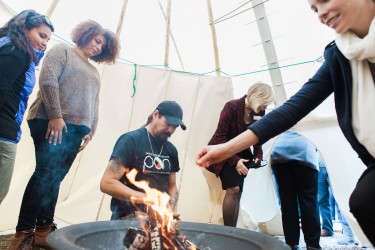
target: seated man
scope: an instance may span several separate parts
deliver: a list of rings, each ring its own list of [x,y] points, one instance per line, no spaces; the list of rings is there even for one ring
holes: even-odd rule
[[[175,131],[179,125],[184,131],[186,127],[182,120],[183,113],[181,107],[175,101],[162,101],[148,118],[147,123],[142,127],[133,131],[128,132],[120,136],[115,145],[107,167],[102,177],[100,185],[101,191],[112,196],[111,205],[111,209],[112,213],[111,220],[133,218],[136,211],[146,212],[146,207],[150,204],[145,204],[144,199],[146,195],[143,190],[138,188],[130,182],[126,174],[135,168],[139,173],[135,176],[136,181],[147,181],[150,187],[166,193],[170,196],[169,204],[172,211],[174,211],[176,202],[178,197],[178,192],[176,184],[176,173],[180,170],[179,166],[178,153],[175,147],[168,139]]]

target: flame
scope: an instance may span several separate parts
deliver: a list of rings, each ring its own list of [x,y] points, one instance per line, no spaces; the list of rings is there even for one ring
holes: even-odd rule
[[[145,204],[149,206],[161,216],[163,223],[168,223],[161,226],[166,226],[169,233],[173,227],[173,212],[168,205],[169,199],[170,201],[170,196],[164,192],[160,192],[159,190],[150,187],[146,181],[136,181],[135,178],[138,172],[135,168],[126,175],[128,179],[132,184],[141,189],[145,191],[146,196],[142,200]],[[131,200],[133,201],[137,201],[140,199],[132,197]]]
[[[146,181],[136,181],[135,178],[138,172],[135,168],[125,175],[132,184],[141,189],[145,191],[145,197],[142,198],[141,201],[148,206],[152,208],[158,215],[158,222],[160,225],[160,230],[163,236],[163,249],[167,249],[176,250],[180,249],[177,244],[181,243],[174,244],[173,235],[179,234],[178,229],[180,220],[173,217],[173,212],[168,204],[169,204],[170,197],[167,193],[161,192],[155,188],[151,188]],[[182,240],[189,246],[188,250],[197,250],[196,246],[186,239]],[[143,216],[138,215],[138,219],[141,225],[146,232],[144,222],[147,216]],[[132,202],[136,202],[141,200],[138,198],[131,197]]]

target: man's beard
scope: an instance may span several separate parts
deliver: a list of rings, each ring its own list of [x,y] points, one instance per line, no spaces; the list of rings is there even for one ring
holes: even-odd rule
[[[155,134],[155,138],[158,142],[163,143],[168,140],[171,135],[170,133],[164,132],[158,132]]]

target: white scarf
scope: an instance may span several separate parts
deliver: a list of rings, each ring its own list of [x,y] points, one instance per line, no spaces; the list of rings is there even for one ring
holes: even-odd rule
[[[375,109],[375,86],[368,63],[368,61],[375,63],[375,17],[370,26],[367,36],[361,39],[353,33],[349,31],[343,34],[336,34],[336,43],[338,47],[343,54],[350,62],[353,81],[352,106],[352,125],[354,133],[358,140],[368,151],[375,158],[375,120],[373,116]]]

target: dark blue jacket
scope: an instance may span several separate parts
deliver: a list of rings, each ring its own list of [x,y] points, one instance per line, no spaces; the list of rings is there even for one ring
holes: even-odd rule
[[[263,143],[293,126],[304,117],[324,101],[330,94],[334,92],[335,107],[338,119],[339,125],[345,137],[367,167],[375,166],[375,159],[360,142],[356,139],[352,126],[352,113],[351,109],[352,97],[352,76],[349,62],[338,49],[335,42],[331,42],[326,48],[324,53],[325,61],[313,77],[308,82],[303,85],[301,89],[284,104],[271,112],[256,123],[248,127],[259,137],[261,143]]]
[[[16,143],[19,142],[21,135],[21,124],[26,110],[29,97],[35,85],[36,78],[35,75],[35,68],[38,64],[34,62],[30,64],[26,53],[17,48],[13,45],[8,37],[1,37],[0,40],[0,140],[4,140]],[[45,52],[35,50],[39,63]]]

